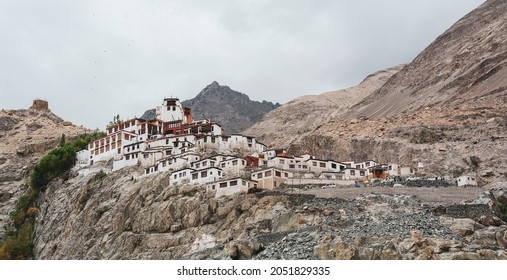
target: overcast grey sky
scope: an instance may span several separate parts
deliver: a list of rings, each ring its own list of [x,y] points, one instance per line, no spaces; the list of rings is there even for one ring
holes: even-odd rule
[[[103,129],[116,113],[123,118],[139,117],[144,111],[161,103],[164,96],[173,95],[183,100],[195,97],[206,85],[215,80],[247,95],[254,100],[265,100],[283,103],[302,95],[319,93],[353,86],[375,71],[410,61],[439,35],[460,18],[481,4],[484,0],[354,0],[243,0],[226,1],[200,0],[171,1],[153,0],[138,1],[126,0],[44,0],[0,0],[0,108],[9,109],[28,108],[34,98],[47,99],[53,112],[65,119],[86,127]]]

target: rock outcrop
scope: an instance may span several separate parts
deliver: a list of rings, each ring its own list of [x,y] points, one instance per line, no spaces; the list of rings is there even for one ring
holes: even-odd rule
[[[481,224],[479,219],[455,218],[439,212],[430,207],[421,207],[421,203],[409,196],[375,194],[363,195],[353,199],[325,198],[287,192],[267,192],[215,198],[200,187],[167,185],[167,174],[163,173],[134,179],[129,175],[139,171],[134,167],[107,174],[88,172],[82,176],[77,169],[68,181],[53,181],[40,198],[40,213],[36,218],[35,241],[35,256],[40,259],[506,259],[506,226],[504,222],[487,226]]]
[[[26,181],[33,167],[45,153],[58,145],[62,134],[69,138],[71,138],[88,130],[71,125],[65,126],[64,120],[53,114],[49,109],[47,101],[41,100],[34,100],[33,105],[27,110],[0,110],[0,139],[3,143],[0,146],[0,242],[3,240],[5,225],[10,222],[9,213],[14,210],[15,204],[19,197],[24,194],[27,188]]]

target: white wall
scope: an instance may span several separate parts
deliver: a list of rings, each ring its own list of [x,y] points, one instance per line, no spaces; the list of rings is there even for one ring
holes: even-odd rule
[[[76,160],[77,164],[83,165],[87,165],[89,164],[90,156],[90,151],[88,150],[82,150],[76,153]]]
[[[471,176],[461,176],[456,179],[457,185],[461,187],[464,186],[477,186],[477,181],[475,177]]]
[[[207,184],[207,192],[216,192],[215,197],[227,196],[232,195],[238,193],[247,193],[249,188],[254,187],[254,182],[250,181],[240,178],[234,178],[234,179],[218,181]],[[235,185],[232,184],[235,182]]]

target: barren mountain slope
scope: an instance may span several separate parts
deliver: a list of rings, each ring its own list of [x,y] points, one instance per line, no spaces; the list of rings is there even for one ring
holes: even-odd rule
[[[25,182],[30,172],[41,156],[51,149],[58,145],[62,134],[66,135],[67,139],[87,131],[86,129],[72,125],[70,122],[66,122],[51,112],[48,108],[46,102],[38,101],[39,103],[26,110],[0,110],[0,139],[3,143],[0,146],[0,243],[3,239],[4,233],[4,225],[9,222],[9,213],[14,210],[15,204],[19,197],[24,194],[27,187]]]
[[[507,1],[488,1],[460,20],[419,55],[415,60],[389,79],[385,85],[343,114],[341,119],[323,124],[309,136],[291,147],[293,152],[307,152],[338,159],[364,160],[372,158],[382,162],[393,162],[415,167],[419,161],[426,165],[432,175],[459,176],[465,174],[477,175],[483,183],[496,180],[505,180],[507,175],[507,97],[507,25]]]
[[[461,19],[423,51],[416,59],[393,77],[370,97],[357,104],[343,116],[349,117],[372,116],[383,116],[406,111],[411,111],[428,106],[451,106],[463,104],[472,104],[481,99],[487,100],[492,103],[507,102],[507,2],[503,0],[490,0]]]
[[[297,141],[306,135],[311,134],[315,128],[340,115],[349,108],[373,92],[380,87],[393,75],[402,69],[403,65],[398,66],[379,71],[367,77],[363,82],[356,86],[347,89],[324,93],[319,95],[309,95],[300,97],[266,114],[261,121],[244,131],[245,134],[258,137],[260,141],[270,146],[283,147]]]

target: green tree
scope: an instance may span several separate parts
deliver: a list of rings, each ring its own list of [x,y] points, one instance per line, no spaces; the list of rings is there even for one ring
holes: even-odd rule
[[[113,120],[109,122],[109,126],[112,126],[117,125],[123,122],[124,121],[120,119],[120,115],[118,114],[114,116],[113,115]]]
[[[59,147],[63,147],[64,146],[66,141],[65,139],[65,135],[66,134],[62,133],[59,145]]]

